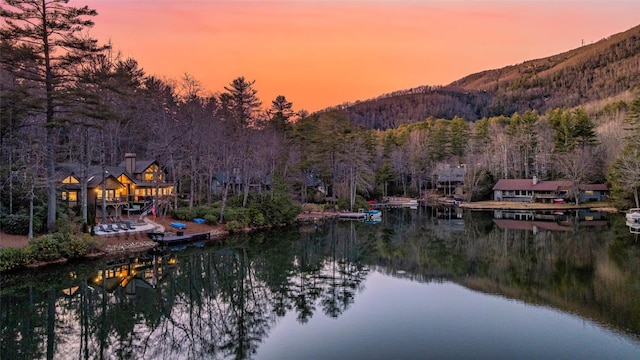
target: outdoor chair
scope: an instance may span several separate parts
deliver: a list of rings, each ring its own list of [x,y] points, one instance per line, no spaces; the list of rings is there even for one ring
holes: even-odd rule
[[[125,225],[126,229],[130,230],[134,230],[135,227],[132,225],[131,221],[125,221]]]
[[[107,227],[108,230],[112,232],[118,232],[119,230],[114,228],[112,224],[108,224]]]
[[[105,228],[103,224],[99,224],[98,227],[97,225],[98,231],[105,232],[110,232],[113,230],[107,230],[109,229]]]
[[[119,230],[127,231],[128,230],[123,223],[118,222],[118,223],[115,224],[116,229]]]

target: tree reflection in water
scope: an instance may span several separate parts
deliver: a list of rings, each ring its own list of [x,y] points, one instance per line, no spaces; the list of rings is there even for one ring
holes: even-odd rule
[[[319,310],[328,317],[340,317],[355,302],[370,269],[422,281],[449,280],[480,291],[500,294],[532,303],[549,305],[640,335],[640,309],[637,304],[640,293],[640,245],[631,238],[622,220],[615,217],[593,222],[593,215],[572,214],[558,219],[545,214],[531,214],[530,222],[537,219],[548,222],[529,229],[530,223],[497,221],[491,214],[471,212],[462,214],[422,208],[387,211],[378,226],[346,221],[321,225],[310,231],[291,229],[234,237],[225,245],[161,254],[143,254],[118,260],[89,262],[4,274],[0,278],[1,358],[234,358],[251,358],[279,319],[294,311],[299,323],[307,323]]]

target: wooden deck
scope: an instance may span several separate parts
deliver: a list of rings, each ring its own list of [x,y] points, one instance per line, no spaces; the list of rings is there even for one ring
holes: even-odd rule
[[[202,232],[204,233],[186,234],[170,235],[166,235],[163,233],[148,233],[149,237],[154,241],[159,244],[163,246],[167,246],[188,244],[198,242],[205,242],[210,240],[210,232]]]
[[[367,216],[367,214],[363,212],[344,212],[338,214],[339,218],[344,219],[365,219]]]

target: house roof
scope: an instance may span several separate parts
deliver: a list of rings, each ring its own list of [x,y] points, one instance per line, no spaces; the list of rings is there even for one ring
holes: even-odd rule
[[[545,191],[556,191],[560,188],[569,188],[572,186],[572,182],[568,180],[538,180],[535,185],[532,179],[500,179],[493,188],[493,190],[511,191],[520,190]]]
[[[438,170],[437,179],[438,182],[464,182],[464,177],[466,173],[466,168],[461,168],[456,167],[452,168],[443,168]]]
[[[510,191],[520,190],[539,191],[556,191],[561,188],[569,188],[572,186],[572,182],[568,180],[538,180],[536,185],[532,179],[500,179],[493,188],[493,190]],[[584,191],[608,191],[608,188],[606,184],[582,184],[578,187]]]
[[[582,190],[589,191],[607,191],[609,190],[606,184],[583,184],[578,187]]]
[[[136,166],[134,170],[134,174],[139,174],[143,172],[149,167],[154,164],[157,164],[157,161],[153,160],[149,160],[137,159],[135,162]],[[124,161],[119,164],[119,167],[124,168],[125,168],[125,163]]]
[[[99,165],[91,165],[86,168],[87,183],[87,187],[90,188],[96,187],[102,183],[102,171],[103,167]],[[117,180],[118,177],[123,174],[127,176],[134,184],[139,185],[144,184],[144,183],[134,178],[132,175],[125,171],[124,167],[112,166],[105,166],[104,169],[106,172],[105,177],[112,177]],[[63,163],[58,165],[58,170],[65,178],[68,176],[73,176],[79,179],[82,171],[80,164]],[[80,188],[80,184],[67,184],[66,187],[70,189],[75,188]]]

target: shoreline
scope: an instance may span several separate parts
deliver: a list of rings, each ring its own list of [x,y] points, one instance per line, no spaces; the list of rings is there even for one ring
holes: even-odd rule
[[[95,235],[94,236],[105,241],[105,246],[102,251],[84,255],[81,259],[88,259],[107,258],[145,252],[160,246],[158,243],[148,238],[146,232],[137,232],[133,233],[123,233]],[[464,202],[455,206],[463,209],[476,210],[518,210],[522,211],[543,210],[580,210],[584,209],[612,213],[618,213],[622,211],[614,207],[609,203],[586,203],[578,205],[572,204],[555,204],[491,201],[480,201],[476,202]],[[185,234],[203,232],[209,232],[212,241],[221,241],[229,236],[229,231],[222,225],[210,225],[188,222],[187,229],[182,230]],[[339,212],[304,212],[299,214],[293,222],[293,225],[301,226],[320,223],[329,220],[338,219]],[[28,246],[28,238],[24,236],[7,235],[1,232],[2,240],[0,244],[0,248],[23,248]],[[175,220],[171,218],[158,218],[153,221],[149,219],[145,219],[146,224],[153,224],[155,229],[170,229],[170,223]],[[63,258],[47,262],[41,262],[28,265],[23,268],[35,268],[55,264],[64,263],[69,260]],[[249,228],[243,231],[247,232],[261,230]],[[448,206],[441,204],[426,204],[430,206],[438,205]],[[4,241],[7,238],[12,238],[8,241]]]
[[[92,236],[106,243],[101,251],[87,254],[74,260],[87,260],[117,257],[145,252],[160,246],[160,244],[150,239],[145,231],[121,232],[113,233],[99,233]],[[187,222],[187,228],[179,230],[187,234],[209,232],[211,241],[221,241],[229,236],[230,232],[222,225],[197,224],[192,222]],[[311,223],[317,223],[338,217],[338,213],[326,212],[321,213],[310,212],[299,214],[292,224],[299,226]],[[29,241],[27,236],[0,233],[0,248],[14,248],[19,249],[28,247]],[[144,222],[150,226],[150,231],[171,232],[170,223],[178,220],[168,217],[158,217],[154,221],[145,217]],[[50,265],[67,263],[69,259],[62,258],[49,261],[32,263],[15,269],[24,268],[38,268]],[[257,231],[261,228],[245,228],[244,232]]]
[[[597,202],[583,203],[578,205],[566,203],[562,204],[535,203],[523,202],[488,201],[487,201],[480,201],[476,202],[464,202],[458,205],[458,207],[473,210],[585,210],[583,209],[613,213],[617,213],[621,211],[607,202]]]

